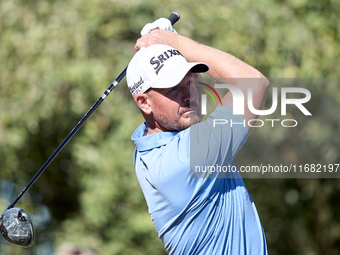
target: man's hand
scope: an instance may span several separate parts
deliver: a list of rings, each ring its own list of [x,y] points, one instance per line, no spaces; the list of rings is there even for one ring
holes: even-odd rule
[[[165,44],[171,46],[176,49],[178,41],[180,36],[177,34],[170,31],[165,30],[155,29],[144,35],[136,41],[135,47],[136,51],[140,50],[141,48],[150,46],[156,44]]]

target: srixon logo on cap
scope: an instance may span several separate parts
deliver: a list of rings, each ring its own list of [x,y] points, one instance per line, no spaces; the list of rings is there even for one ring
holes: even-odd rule
[[[154,68],[156,74],[157,76],[160,70],[164,65],[164,62],[170,58],[178,55],[183,56],[179,51],[175,50],[168,50],[164,52],[161,55],[152,57],[150,60],[150,64],[152,65],[156,65]]]

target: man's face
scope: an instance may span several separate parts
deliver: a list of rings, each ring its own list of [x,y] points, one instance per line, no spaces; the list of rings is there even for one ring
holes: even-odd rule
[[[198,93],[194,83],[194,74],[189,71],[180,83],[176,86],[171,88],[163,89],[152,89],[149,93],[152,111],[157,126],[159,124],[159,128],[165,131],[178,131],[183,130],[200,121],[198,114],[198,104],[199,106],[198,97]]]

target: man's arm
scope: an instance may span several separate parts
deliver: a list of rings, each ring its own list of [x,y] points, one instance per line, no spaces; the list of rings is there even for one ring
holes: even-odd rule
[[[249,120],[258,118],[258,116],[249,111],[247,103],[248,88],[252,87],[252,93],[253,105],[255,109],[262,109],[264,104],[269,84],[268,80],[257,70],[239,59],[225,52],[196,42],[188,38],[169,31],[156,29],[138,39],[134,49],[138,50],[143,47],[147,47],[154,44],[167,44],[180,51],[189,62],[203,62],[209,65],[210,69],[206,74],[215,80],[215,81],[234,85],[242,90],[245,100],[244,113],[243,117],[247,123]],[[223,97],[222,101],[223,105],[233,106],[232,94],[229,92]],[[247,125],[249,134],[252,128]],[[245,78],[257,78],[255,79],[243,79]]]

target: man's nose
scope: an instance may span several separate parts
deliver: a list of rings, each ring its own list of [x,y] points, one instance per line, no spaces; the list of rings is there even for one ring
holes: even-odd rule
[[[195,100],[195,94],[192,87],[190,86],[192,85],[185,85],[184,87],[183,85],[182,92],[182,97],[184,102],[190,102]]]

